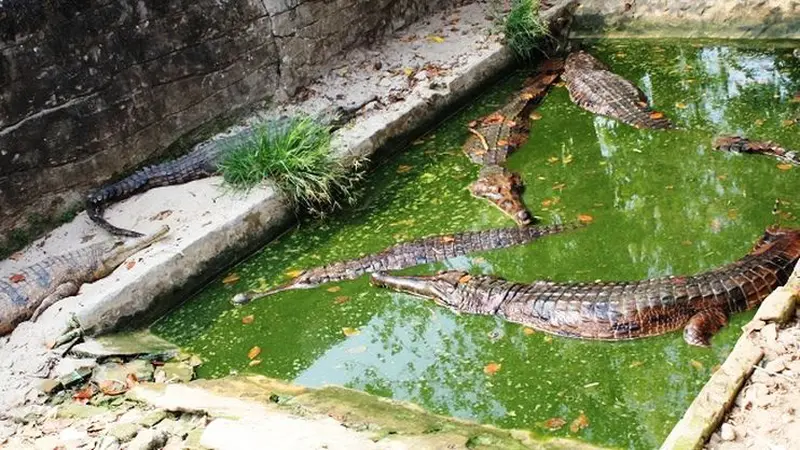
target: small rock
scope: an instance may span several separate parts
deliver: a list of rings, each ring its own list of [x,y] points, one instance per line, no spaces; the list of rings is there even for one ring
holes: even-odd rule
[[[92,368],[86,367],[82,367],[84,368],[79,368],[69,373],[59,377],[58,380],[64,388],[77,384],[81,382],[87,378],[92,374]]]
[[[99,440],[96,445],[95,450],[120,450],[120,443],[118,439],[110,435],[106,435]]]
[[[171,436],[167,442],[162,450],[183,450],[187,447],[183,439],[179,437],[175,436]]]
[[[775,323],[766,324],[761,331],[761,333],[765,340],[769,343],[775,342],[777,337],[777,327]]]
[[[427,80],[428,76],[426,71],[424,70],[420,70],[415,74],[413,78],[418,81],[423,81]]]
[[[55,374],[59,377],[67,375],[80,369],[87,368],[92,369],[97,366],[97,361],[92,358],[71,358],[67,357],[59,361],[55,369]]]
[[[149,429],[144,429],[138,433],[134,439],[130,443],[127,448],[129,450],[156,450],[162,448],[167,441],[169,436],[166,432]]]
[[[44,394],[50,395],[58,391],[62,386],[61,382],[57,379],[46,379],[40,383],[39,388]]]
[[[73,443],[70,447],[76,446],[75,443],[80,443],[89,439],[89,435],[84,431],[80,431],[74,428],[70,427],[63,430],[59,434],[59,439],[64,443]]]
[[[155,376],[156,382],[163,383],[181,382],[185,383],[191,381],[194,375],[194,368],[189,364],[185,362],[167,362],[156,371]]]
[[[78,419],[87,418],[107,412],[104,408],[88,405],[84,405],[79,403],[71,402],[60,406],[57,412],[57,418],[73,418]]]
[[[785,361],[781,358],[777,359],[773,360],[766,364],[765,369],[770,372],[775,373],[779,373],[786,369]]]
[[[734,430],[733,426],[728,423],[723,423],[720,429],[720,437],[725,441],[732,441],[736,439],[736,434]]]
[[[139,430],[139,425],[132,423],[122,423],[114,426],[109,429],[109,435],[115,437],[119,442],[124,443],[129,441],[134,438],[137,434]]]
[[[145,427],[150,428],[162,421],[167,415],[166,411],[161,409],[157,409],[144,417],[140,420],[139,419],[139,424]]]

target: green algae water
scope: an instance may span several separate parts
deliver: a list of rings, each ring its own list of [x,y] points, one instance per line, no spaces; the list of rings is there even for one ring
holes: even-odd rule
[[[289,280],[294,271],[378,251],[397,242],[440,233],[513,226],[513,222],[488,203],[471,197],[466,188],[479,171],[461,152],[467,124],[499,107],[523,84],[524,72],[499,84],[435,130],[376,169],[364,186],[360,204],[321,221],[306,221],[233,270],[240,281],[226,286],[220,279],[152,327],[154,332],[203,357],[198,376],[213,378],[235,373],[263,374],[311,386],[339,384],[383,396],[415,402],[434,412],[508,427],[528,429],[545,436],[571,436],[600,445],[627,448],[657,448],[713,371],[725,358],[752,312],[737,314],[707,349],[687,346],[680,332],[631,342],[591,342],[551,336],[491,317],[458,315],[425,300],[369,286],[368,277],[307,290],[284,292],[238,308],[228,302],[237,291],[269,287]],[[565,87],[555,87],[539,108],[528,143],[511,157],[508,167],[520,173],[526,185],[524,201],[544,224],[571,221],[584,214],[594,218],[589,227],[510,249],[487,252],[409,269],[405,273],[429,273],[450,267],[525,282],[546,278],[558,281],[628,280],[701,272],[741,258],[770,223],[798,227],[800,168],[788,169],[769,157],[720,153],[710,148],[713,137],[737,132],[754,139],[771,139],[791,149],[800,147],[800,106],[794,94],[800,90],[800,63],[781,42],[742,46],[735,43],[619,40],[594,43],[587,48],[619,74],[640,85],[654,105],[682,129],[674,131],[639,130],[579,109],[570,102]],[[246,354],[254,345],[262,349],[254,366]],[[781,199],[779,214],[772,214],[776,199]],[[253,315],[253,323],[244,324],[241,318]]]

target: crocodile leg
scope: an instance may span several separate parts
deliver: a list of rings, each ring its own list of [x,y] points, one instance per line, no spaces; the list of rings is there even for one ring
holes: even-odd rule
[[[76,295],[80,287],[76,283],[69,281],[58,286],[55,291],[44,299],[31,316],[31,321],[36,321],[39,316],[47,309],[54,304],[64,298]]]
[[[684,339],[688,344],[697,346],[706,347],[710,346],[710,340],[712,336],[727,324],[727,315],[720,309],[710,309],[699,312],[691,317],[684,330]]]
[[[74,343],[75,343],[84,335],[84,331],[75,313],[72,313],[67,328],[64,332],[46,346],[50,349],[57,348],[65,344],[70,344],[60,351],[62,356],[67,353]]]

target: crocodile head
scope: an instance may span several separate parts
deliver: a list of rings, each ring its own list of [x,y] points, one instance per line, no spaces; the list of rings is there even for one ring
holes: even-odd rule
[[[750,143],[748,139],[738,136],[722,136],[715,139],[712,145],[714,149],[727,152],[740,153],[745,153],[750,152]]]
[[[128,243],[113,246],[102,255],[100,263],[93,273],[94,279],[99,279],[104,277],[112,272],[128,258],[132,255],[149,246],[166,236],[169,231],[169,227],[165,225],[152,234],[138,238]]]
[[[518,174],[509,171],[499,166],[490,166],[482,170],[478,179],[470,185],[469,189],[473,196],[487,199],[515,221],[518,226],[527,226],[533,222],[533,218],[523,203],[521,198],[522,188],[522,183]]]
[[[432,299],[438,304],[455,309],[461,305],[462,297],[456,292],[459,283],[469,279],[468,273],[461,271],[444,271],[432,276],[395,276],[381,271],[371,274],[371,284],[381,287],[392,289],[397,291]]]
[[[564,70],[568,73],[577,70],[608,70],[609,67],[596,58],[583,50],[579,50],[569,54],[564,64]]]

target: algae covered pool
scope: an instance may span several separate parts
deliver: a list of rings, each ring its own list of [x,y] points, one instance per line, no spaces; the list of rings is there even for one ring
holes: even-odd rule
[[[522,84],[526,73],[520,72],[494,87],[436,129],[378,167],[365,182],[360,203],[323,220],[305,222],[235,268],[152,327],[155,332],[203,358],[198,376],[213,378],[235,373],[263,374],[311,386],[338,384],[393,398],[412,401],[432,411],[505,427],[528,429],[546,436],[570,436],[601,445],[629,448],[656,448],[717,366],[724,360],[752,312],[739,314],[713,340],[711,349],[687,346],[680,332],[631,342],[591,342],[551,336],[488,316],[457,315],[426,300],[370,286],[367,276],[314,289],[283,292],[237,308],[229,302],[234,293],[284,283],[300,270],[378,251],[397,242],[430,235],[514,225],[510,219],[484,201],[471,197],[466,188],[479,172],[459,149],[468,136],[467,123],[500,107]],[[543,224],[573,221],[580,215],[592,217],[590,226],[514,248],[480,253],[410,269],[404,273],[429,273],[449,267],[526,282],[544,278],[558,281],[631,280],[704,271],[741,258],[770,223],[798,227],[800,168],[790,168],[769,157],[725,154],[710,149],[714,136],[739,133],[754,139],[772,140],[791,149],[800,145],[800,63],[786,42],[742,46],[732,42],[619,40],[585,45],[614,71],[639,85],[656,107],[681,127],[674,131],[639,130],[587,112],[570,103],[565,87],[555,87],[533,115],[530,140],[509,159],[509,168],[520,173],[525,184],[524,201]],[[257,356],[247,354],[256,346],[262,349]],[[772,214],[776,199],[781,200],[777,214]]]

